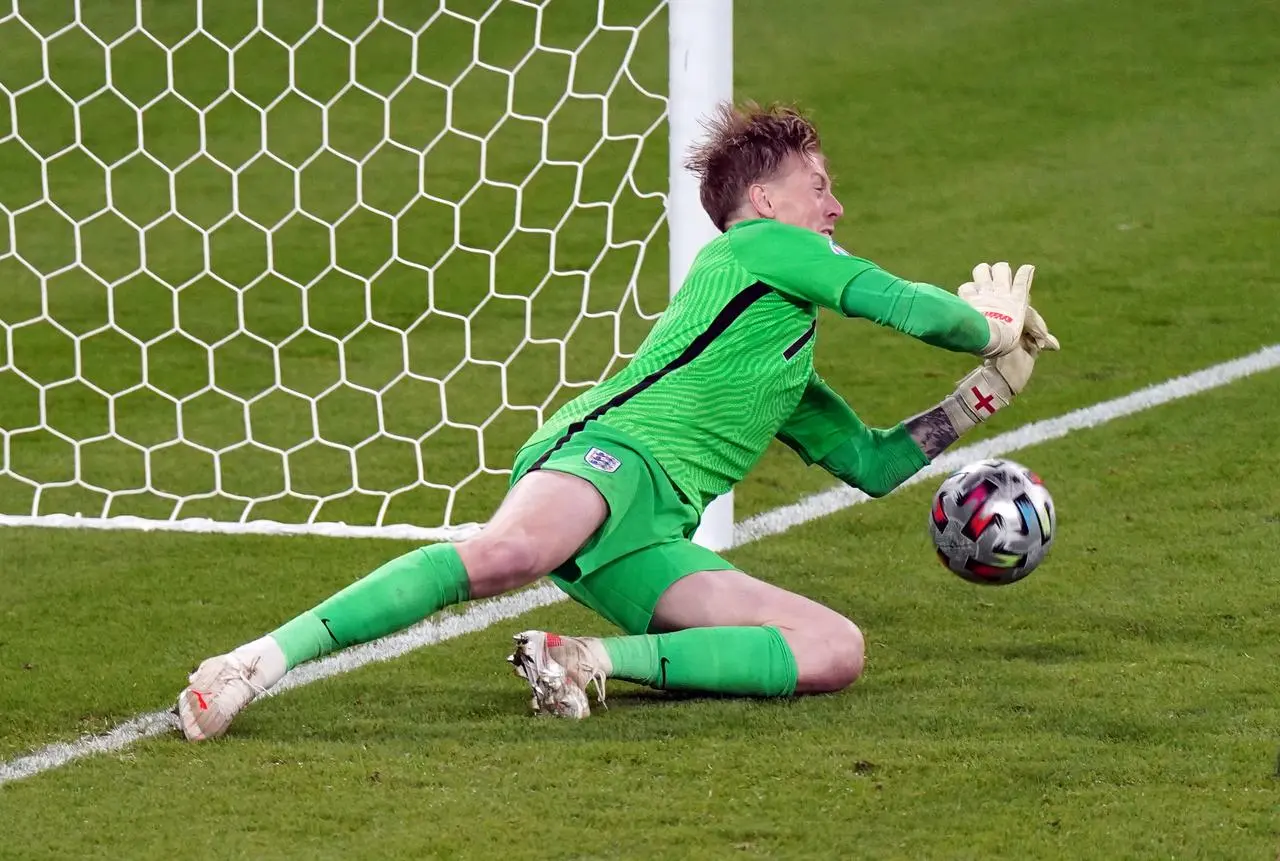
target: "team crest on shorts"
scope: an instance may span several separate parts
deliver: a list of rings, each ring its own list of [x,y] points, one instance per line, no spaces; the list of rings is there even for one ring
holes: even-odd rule
[[[584,457],[587,464],[599,470],[610,473],[616,472],[619,468],[621,464],[619,459],[597,448],[593,447],[588,451]]]

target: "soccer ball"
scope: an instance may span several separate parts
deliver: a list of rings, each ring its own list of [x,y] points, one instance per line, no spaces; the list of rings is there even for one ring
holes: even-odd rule
[[[1054,506],[1049,493],[1038,476],[1024,466],[1008,460],[982,460],[961,468],[945,479],[934,496],[929,521],[929,529],[940,560],[949,569],[967,581],[987,585],[1002,585],[1016,582],[1031,573],[1043,560],[1052,544],[1056,529]]]

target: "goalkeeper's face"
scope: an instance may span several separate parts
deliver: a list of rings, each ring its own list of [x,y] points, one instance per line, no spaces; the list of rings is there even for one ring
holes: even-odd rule
[[[777,174],[769,180],[752,186],[750,192],[752,203],[758,214],[788,224],[831,236],[837,222],[843,214],[843,207],[833,193],[825,159],[820,153],[812,156],[791,155]]]

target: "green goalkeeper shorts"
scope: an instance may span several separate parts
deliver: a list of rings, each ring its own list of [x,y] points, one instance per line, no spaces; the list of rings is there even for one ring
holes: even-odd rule
[[[631,635],[648,632],[656,604],[667,588],[685,575],[699,571],[734,569],[733,565],[690,539],[700,520],[700,511],[687,501],[644,447],[627,435],[592,420],[579,432],[556,435],[523,448],[516,456],[511,479],[513,485],[532,470],[541,469],[567,473],[591,482],[606,500],[609,512],[603,524],[574,557],[550,574],[552,580],[573,599],[595,611]]]

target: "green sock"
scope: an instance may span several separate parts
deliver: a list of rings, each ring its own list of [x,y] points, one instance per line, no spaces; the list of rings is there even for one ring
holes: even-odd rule
[[[674,633],[606,638],[601,642],[611,661],[613,670],[610,676],[666,690],[682,690],[752,696],[789,696],[794,692],[797,680],[797,666],[793,653],[778,629],[771,627],[714,627],[688,629]]]
[[[422,547],[390,561],[315,607],[283,625],[269,635],[280,645],[289,668],[347,646],[370,641],[405,628],[447,606],[465,601],[469,596],[469,582],[462,561],[453,545],[445,543]]]

